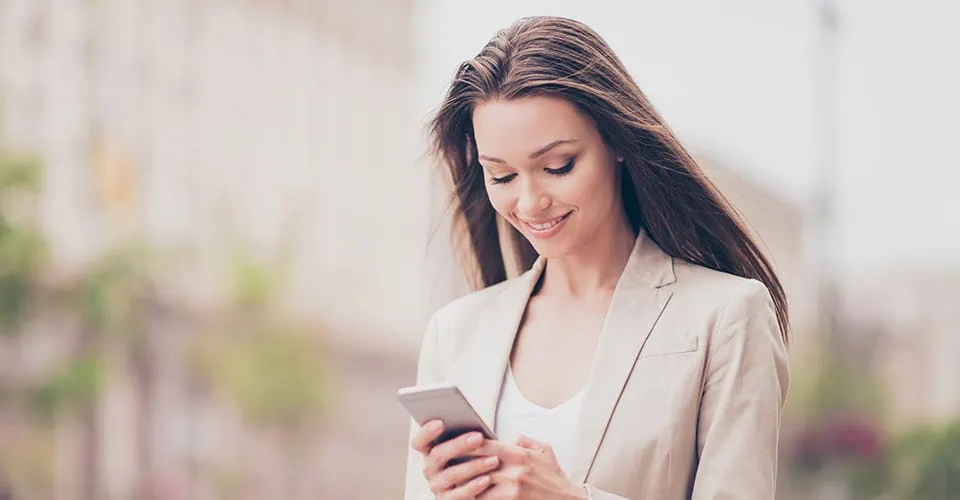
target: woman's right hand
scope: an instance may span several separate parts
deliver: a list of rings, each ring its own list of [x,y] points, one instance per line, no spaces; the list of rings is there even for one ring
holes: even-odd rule
[[[489,487],[491,481],[488,473],[497,468],[500,460],[495,456],[480,456],[459,464],[446,467],[449,461],[456,458],[470,456],[470,452],[482,445],[484,441],[483,436],[477,432],[470,432],[435,445],[431,446],[444,430],[442,421],[434,420],[424,425],[412,439],[410,444],[412,448],[423,456],[423,474],[427,481],[431,492],[436,496],[437,500],[464,500],[473,499]]]

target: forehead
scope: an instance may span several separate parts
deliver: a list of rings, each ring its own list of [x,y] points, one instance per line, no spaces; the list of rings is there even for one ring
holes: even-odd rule
[[[596,134],[592,122],[581,114],[574,105],[562,98],[538,96],[511,100],[493,100],[477,105],[473,113],[473,122],[475,139],[480,153],[500,157],[518,155],[525,156],[539,148],[556,140],[589,140]]]

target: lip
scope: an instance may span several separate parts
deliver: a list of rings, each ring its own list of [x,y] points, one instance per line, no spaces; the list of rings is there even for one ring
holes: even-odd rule
[[[573,211],[571,211],[557,218],[545,219],[534,221],[523,219],[518,217],[518,219],[524,226],[528,234],[537,239],[547,239],[552,237],[558,233],[565,225]],[[546,229],[537,229],[531,224],[544,224],[559,220],[559,222]]]

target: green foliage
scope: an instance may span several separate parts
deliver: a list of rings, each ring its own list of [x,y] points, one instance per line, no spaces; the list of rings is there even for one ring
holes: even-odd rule
[[[38,276],[46,254],[46,243],[41,233],[29,224],[19,223],[11,215],[11,204],[19,194],[33,194],[39,188],[42,170],[38,164],[31,161],[12,159],[0,155],[0,334],[11,334],[16,332],[32,302],[38,293]]]
[[[37,280],[44,257],[46,246],[44,239],[39,233],[30,229],[14,226],[0,214],[0,333],[14,333],[24,317],[38,291]]]
[[[884,388],[881,379],[869,370],[853,370],[851,366],[832,356],[826,356],[815,371],[807,371],[808,377],[804,379],[797,377],[791,392],[791,398],[797,402],[802,414],[794,416],[799,420],[816,423],[831,419],[838,415],[853,413],[873,415],[882,413],[885,407]]]
[[[265,330],[246,335],[228,336],[206,344],[201,355],[202,370],[227,398],[235,403],[247,420],[258,426],[279,429],[301,429],[320,409],[323,401],[317,362],[308,343],[301,335],[291,331],[275,330]]]
[[[944,500],[960,498],[960,419],[951,424],[940,427],[929,427],[921,428],[907,434],[901,439],[894,459],[903,484],[904,498],[921,498],[927,500]]]
[[[143,318],[140,309],[149,285],[148,267],[150,254],[146,248],[139,245],[130,245],[120,247],[108,252],[95,263],[82,279],[76,289],[76,300],[81,317],[88,326],[100,332],[131,332],[138,329]]]
[[[209,333],[199,337],[195,346],[195,365],[199,376],[235,405],[247,421],[259,427],[283,431],[294,435],[308,425],[322,411],[324,402],[323,377],[316,348],[311,341],[311,332],[285,319],[277,310],[278,278],[273,269],[257,261],[246,251],[235,251],[231,260],[232,301]]]
[[[26,408],[43,422],[52,423],[62,416],[96,401],[107,378],[106,363],[99,357],[110,336],[124,343],[127,350],[139,348],[139,341],[145,319],[141,306],[143,291],[148,283],[145,273],[145,250],[136,246],[127,246],[108,252],[94,263],[91,267],[67,292],[69,311],[77,316],[88,337],[89,348],[64,360],[62,365],[36,382],[22,388]]]
[[[943,500],[960,498],[960,420],[945,426],[908,429],[905,433],[891,434],[877,423],[882,420],[884,406],[882,397],[884,388],[879,379],[862,365],[855,369],[833,357],[825,356],[827,360],[820,363],[817,371],[808,378],[797,379],[793,393],[794,405],[792,419],[803,423],[803,429],[794,430],[790,439],[786,439],[783,446],[785,471],[788,479],[811,488],[829,477],[840,478],[847,487],[848,499],[904,499]],[[845,453],[831,454],[820,442],[812,446],[804,438],[813,430],[828,428],[837,416],[856,416],[875,425],[880,437],[879,453],[856,456]],[[812,468],[807,453],[811,448],[828,460]],[[850,442],[850,431],[834,432],[835,437],[844,442]]]
[[[238,311],[243,311],[254,314],[263,314],[272,306],[281,285],[279,277],[271,269],[259,262],[246,248],[237,246],[231,254],[229,273],[229,279],[232,300]]]
[[[884,455],[876,460],[850,466],[845,471],[852,498],[865,499],[885,498],[898,499],[953,500],[960,498],[960,420],[951,424],[939,427],[919,427],[908,431],[897,438]]]
[[[46,422],[52,422],[71,409],[89,404],[96,399],[104,383],[106,372],[104,363],[96,357],[86,357],[78,359],[71,360],[31,390],[28,397],[29,408]]]
[[[0,409],[13,411],[24,426],[15,443],[6,442],[0,448],[0,472],[7,472],[20,496],[47,499],[54,478],[50,477],[56,441],[55,424],[73,415],[74,411],[95,404],[111,372],[101,354],[112,345],[136,362],[145,354],[145,335],[153,298],[162,256],[148,245],[128,244],[102,255],[74,281],[47,286],[41,280],[47,264],[47,243],[38,226],[28,219],[30,204],[42,187],[43,170],[36,160],[9,157],[0,150],[0,343],[13,341],[1,335],[15,333],[30,315],[49,315],[53,305],[82,328],[82,337],[58,367],[36,379],[28,377],[0,380]],[[295,444],[324,408],[323,375],[310,330],[293,323],[278,309],[277,298],[282,284],[281,273],[292,259],[281,257],[277,266],[266,266],[241,246],[229,256],[230,303],[226,310],[214,312],[212,333],[192,336],[197,342],[195,372],[236,406],[248,423],[277,432]]]
[[[35,194],[41,187],[44,173],[41,164],[34,159],[19,157],[9,157],[0,155],[0,199],[8,197],[13,193],[18,194],[28,193]]]

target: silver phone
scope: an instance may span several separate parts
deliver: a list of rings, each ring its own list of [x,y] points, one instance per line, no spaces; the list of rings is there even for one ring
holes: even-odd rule
[[[455,384],[449,383],[438,383],[428,385],[414,386],[402,388],[397,393],[398,399],[417,423],[422,426],[434,419],[438,419],[444,422],[445,429],[442,435],[436,440],[435,444],[451,439],[466,432],[477,431],[484,435],[485,439],[495,439],[495,435]]]

